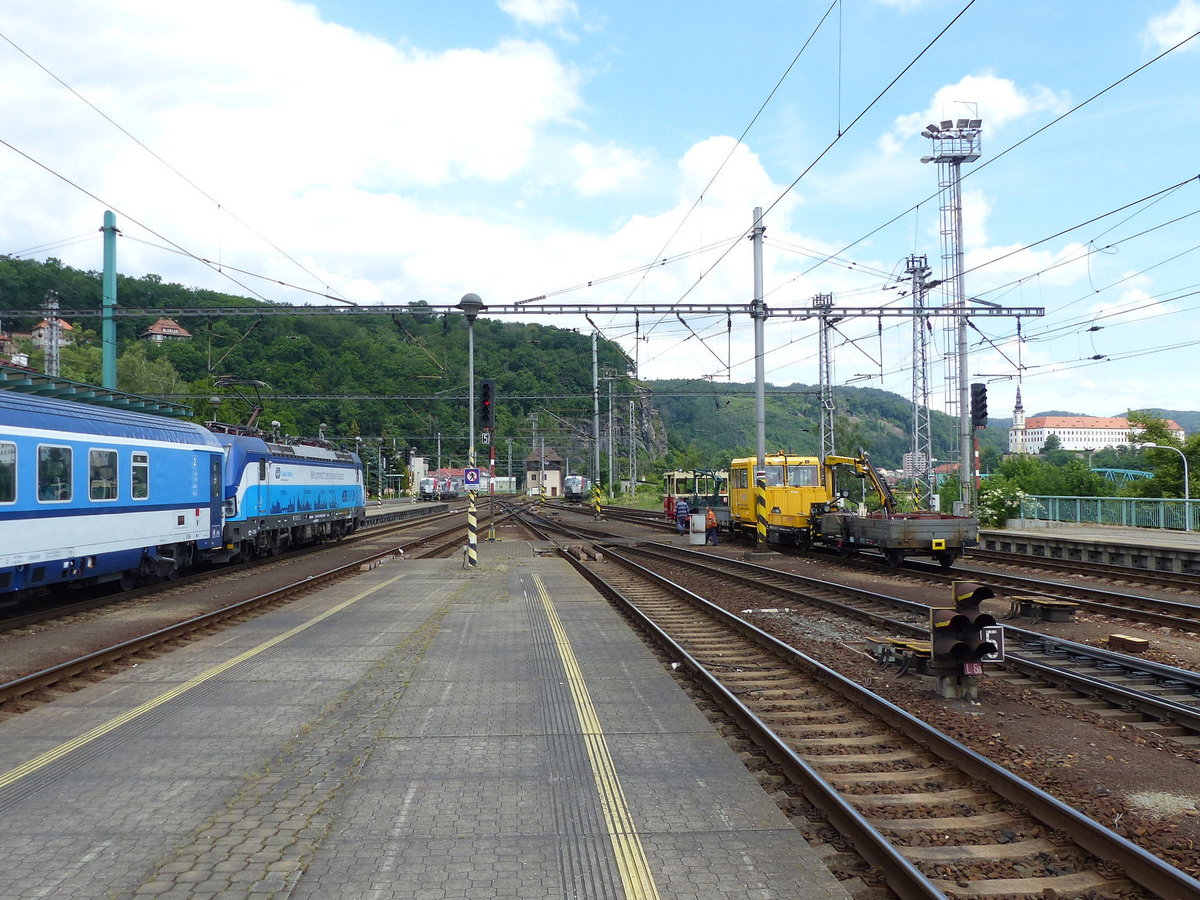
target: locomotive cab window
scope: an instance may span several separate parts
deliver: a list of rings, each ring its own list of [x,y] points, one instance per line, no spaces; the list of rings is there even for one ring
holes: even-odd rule
[[[816,486],[818,483],[817,472],[817,467],[812,465],[795,465],[788,468],[787,473],[787,485],[795,487],[799,487]]]
[[[0,442],[0,503],[15,503],[16,495],[16,443]]]
[[[72,452],[71,447],[39,445],[37,449],[37,484],[38,500],[45,502],[69,502],[72,498]]]
[[[135,500],[147,499],[149,495],[149,458],[148,453],[134,451],[131,456],[131,497]]]
[[[117,474],[117,454],[116,450],[92,449],[89,452],[89,498],[94,501],[99,500],[114,500],[118,497]]]

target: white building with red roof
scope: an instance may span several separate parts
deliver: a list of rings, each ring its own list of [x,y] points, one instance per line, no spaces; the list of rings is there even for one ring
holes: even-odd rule
[[[1076,451],[1095,450],[1111,446],[1127,445],[1135,442],[1142,426],[1131,424],[1125,417],[1103,417],[1048,415],[1025,418],[1019,387],[1016,396],[1013,425],[1010,429],[1009,452],[1035,454],[1040,452],[1051,434],[1056,435],[1062,450]],[[1166,424],[1181,442],[1185,437],[1185,431],[1175,422],[1169,419]]]

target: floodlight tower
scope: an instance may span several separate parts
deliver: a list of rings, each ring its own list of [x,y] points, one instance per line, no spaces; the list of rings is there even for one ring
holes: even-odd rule
[[[941,236],[943,263],[943,288],[946,305],[958,310],[958,315],[948,320],[946,388],[947,412],[953,415],[956,410],[959,420],[960,497],[968,510],[972,508],[973,441],[968,410],[968,369],[966,299],[963,277],[961,167],[963,163],[976,161],[981,155],[981,120],[960,118],[927,125],[920,135],[931,140],[933,154],[920,158],[923,163],[937,162],[941,200]]]

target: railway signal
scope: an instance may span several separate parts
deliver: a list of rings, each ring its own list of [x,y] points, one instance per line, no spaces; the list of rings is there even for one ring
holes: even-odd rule
[[[970,408],[971,424],[973,428],[983,428],[987,426],[988,415],[987,402],[987,386],[982,383],[971,383],[970,388]]]
[[[491,379],[485,379],[480,382],[480,403],[479,414],[481,427],[486,430],[492,430],[495,426],[495,414],[494,410],[495,392],[495,381]]]
[[[993,629],[998,627],[995,618],[981,610],[981,602],[996,596],[991,587],[970,582],[953,582],[952,589],[954,606],[950,608],[930,608],[930,667],[938,679],[938,694],[953,699],[978,697],[978,686],[974,679],[982,673],[983,662],[999,660],[1001,651]]]

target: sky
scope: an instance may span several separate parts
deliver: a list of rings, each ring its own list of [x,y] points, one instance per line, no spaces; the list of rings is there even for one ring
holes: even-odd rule
[[[908,258],[925,256],[935,281],[947,274],[939,174],[925,124],[980,118],[980,158],[961,166],[963,290],[971,308],[1044,309],[1044,316],[973,316],[968,327],[968,379],[988,384],[990,414],[1008,417],[1019,385],[1027,414],[1054,409],[1107,417],[1137,408],[1200,409],[1200,83],[1200,0],[1003,0],[764,0],[756,4],[557,0],[461,0],[436,5],[395,0],[213,0],[201,5],[129,0],[7,0],[0,9],[0,253],[100,270],[103,211],[117,213],[120,272],[284,303],[455,304],[468,291],[495,305],[534,299],[506,321],[538,321],[619,341],[645,379],[754,380],[752,210],[764,209],[763,294],[768,310],[807,310],[816,295],[830,294],[834,309],[910,308]],[[830,334],[833,383],[913,393],[913,320],[869,315],[842,317]],[[817,323],[812,316],[772,314],[764,326],[766,379],[776,385],[819,382]],[[928,332],[930,403],[945,411],[952,335],[938,317]],[[640,312],[647,305],[728,304],[734,313],[705,316]],[[537,315],[538,303],[626,307],[622,314]],[[927,304],[941,307],[949,298],[935,287]]]

